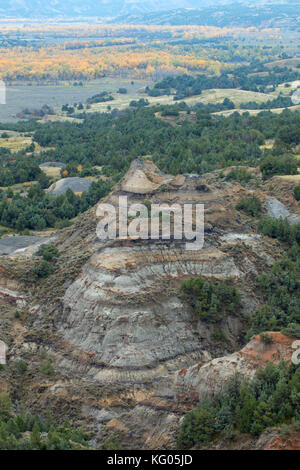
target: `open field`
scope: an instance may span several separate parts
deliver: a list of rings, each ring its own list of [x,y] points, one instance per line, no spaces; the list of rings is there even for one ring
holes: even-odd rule
[[[258,103],[262,103],[274,98],[268,94],[255,92],[236,89],[212,89],[203,91],[199,101],[203,102],[204,104],[213,103],[218,103],[222,102],[227,97],[237,105],[247,103],[251,101],[255,101]]]
[[[295,57],[293,58],[283,59],[277,60],[270,62],[266,63],[265,66],[271,69],[275,67],[290,67],[296,69],[297,69],[297,65],[300,64],[300,58]]]
[[[16,114],[27,108],[30,109],[39,109],[46,104],[53,108],[55,115],[47,117],[47,120],[74,120],[73,116],[67,116],[61,110],[62,105],[67,104],[71,105],[82,102],[84,104],[87,99],[98,93],[107,92],[113,96],[114,100],[103,103],[98,103],[92,104],[90,109],[85,109],[86,112],[107,112],[107,107],[122,109],[127,108],[131,100],[137,100],[142,97],[148,99],[150,105],[163,104],[174,104],[173,95],[167,96],[151,97],[142,92],[147,85],[152,85],[151,80],[133,80],[129,79],[104,77],[105,78],[84,82],[84,86],[75,86],[71,83],[66,83],[62,85],[19,85],[7,87],[7,105],[0,105],[0,122],[17,121]],[[270,94],[254,92],[236,89],[218,89],[204,90],[201,95],[188,97],[179,101],[185,101],[189,106],[201,102],[205,104],[210,103],[221,103],[226,97],[234,102],[236,106],[251,101],[262,103],[274,98],[281,92],[288,93],[297,87],[296,83],[291,82],[291,87],[287,88],[282,84],[278,86],[276,91]],[[118,88],[126,88],[128,94],[122,94],[118,93]]]
[[[61,168],[57,167],[49,166],[45,166],[41,167],[41,169],[49,178],[53,179],[57,179],[61,178]]]
[[[232,110],[222,111],[214,113],[212,114],[219,115],[228,116],[234,113],[235,112],[243,113],[247,112],[251,115],[256,115],[263,111],[268,111],[266,110],[258,110],[238,109],[234,109]],[[271,109],[270,111],[276,114],[280,114],[285,108],[273,108],[275,109]],[[289,110],[294,111],[299,111],[300,109],[300,105],[296,105],[288,108]]]
[[[32,138],[27,136],[27,137],[22,133],[20,133],[12,131],[0,131],[0,147],[2,147],[7,148],[13,152],[16,152],[24,149],[32,143]],[[1,136],[4,135],[7,134],[9,138],[5,137]]]
[[[83,87],[75,87],[71,85],[51,86],[53,85],[33,86],[26,85],[15,87],[9,87],[7,95],[7,104],[0,107],[0,121],[14,121],[19,119],[15,117],[16,114],[26,108],[40,109],[46,103],[54,109],[55,115],[48,116],[43,120],[67,120],[71,122],[77,119],[71,116],[67,116],[60,110],[63,104],[85,103],[87,99],[95,94],[105,91],[109,93],[113,96],[114,100],[102,103],[96,103],[91,105],[90,109],[85,109],[85,112],[107,112],[107,107],[122,109],[127,108],[132,100],[138,100],[142,97],[148,99],[150,105],[155,105],[159,104],[166,105],[173,104],[184,101],[191,106],[200,102],[205,104],[212,103],[220,103],[226,98],[232,100],[237,107],[242,103],[246,103],[250,101],[255,101],[259,103],[265,102],[277,96],[277,93],[267,94],[235,89],[218,89],[204,90],[201,95],[192,96],[175,102],[172,95],[167,95],[156,97],[150,97],[143,92],[147,85],[151,85],[151,81],[108,78],[109,77],[85,83]],[[0,146],[6,146],[14,150],[19,150],[22,146],[22,139],[21,136],[15,140],[0,141]],[[119,88],[127,88],[127,94],[121,94],[117,92]],[[27,137],[27,141],[23,139],[23,147],[31,143],[31,139]],[[230,111],[223,114],[230,113]]]
[[[273,148],[274,144],[274,139],[268,139],[266,140],[264,145],[260,145],[260,149],[263,150],[271,150]]]
[[[297,81],[287,82],[283,83],[277,86],[276,91],[271,93],[272,94],[278,94],[281,92],[282,94],[289,95],[291,91],[294,91],[299,88],[300,84],[300,82],[299,80],[295,80]],[[287,84],[291,85],[287,87],[286,84]]]
[[[30,182],[18,183],[10,186],[0,187],[0,190],[5,190],[10,189],[15,193],[22,191],[27,191],[30,186],[36,182],[37,181],[28,181]]]
[[[44,123],[43,122],[55,121],[68,122],[75,122],[79,123],[82,122],[82,119],[76,118],[70,117],[72,116],[67,116],[58,114],[55,114],[51,115],[47,115],[37,121]],[[58,109],[58,113],[60,112]]]
[[[6,105],[0,105],[0,122],[10,122],[20,120],[14,116],[25,108],[34,109],[39,109],[46,104],[54,108],[54,112],[59,112],[63,104],[72,104],[86,101],[90,97],[103,91],[111,92],[115,93],[120,87],[124,87],[128,89],[128,96],[136,96],[137,91],[147,85],[151,84],[151,81],[135,80],[131,85],[131,80],[105,77],[105,78],[83,83],[85,86],[61,85],[26,85],[8,86],[6,92]]]
[[[285,175],[277,176],[277,178],[278,178],[290,181],[297,183],[300,183],[300,174],[296,175]]]
[[[205,104],[212,103],[221,103],[226,98],[228,98],[234,102],[237,106],[243,103],[247,103],[250,101],[255,101],[259,103],[265,102],[274,98],[274,95],[270,96],[269,94],[260,93],[235,89],[212,89],[208,90],[204,90],[201,95],[197,95],[185,98],[174,102],[174,95],[166,95],[157,97],[153,97],[146,95],[140,89],[135,93],[125,95],[113,94],[114,100],[110,102],[93,104],[88,112],[93,112],[97,111],[103,112],[107,111],[107,106],[109,105],[113,108],[123,109],[129,106],[130,101],[139,99],[142,97],[147,98],[151,106],[156,104],[166,105],[175,104],[184,101],[190,106],[201,102]]]
[[[106,77],[101,79],[85,83],[83,87],[70,85],[49,85],[37,86],[21,85],[7,88],[7,105],[0,105],[0,122],[17,121],[16,114],[26,108],[33,109],[39,109],[46,104],[53,108],[55,115],[49,115],[41,121],[56,120],[80,121],[62,112],[60,107],[64,104],[85,103],[87,99],[98,93],[105,91],[112,95],[114,100],[102,103],[96,103],[91,105],[90,109],[84,109],[85,112],[107,112],[108,107],[120,109],[127,108],[132,100],[138,100],[143,97],[149,101],[150,105],[169,105],[183,101],[192,106],[200,102],[204,104],[213,103],[220,103],[226,98],[232,100],[236,106],[252,101],[263,103],[278,96],[279,91],[288,91],[292,88],[285,88],[281,84],[274,93],[268,94],[235,89],[216,89],[204,90],[201,95],[191,96],[175,102],[172,95],[167,95],[156,97],[151,97],[145,94],[144,90],[147,85],[151,85],[151,81],[113,78]],[[20,150],[31,143],[31,138],[20,135],[15,135],[11,139],[0,139],[0,146],[7,147],[14,151]],[[229,115],[236,110],[221,111],[215,114]],[[127,94],[118,94],[118,88],[126,88]],[[250,114],[255,115],[261,110],[249,110]],[[274,113],[280,113],[283,108],[273,109]],[[295,106],[290,109],[300,109]]]
[[[6,148],[13,152],[17,152],[25,149],[33,143],[32,135],[29,133],[18,132],[9,130],[0,130],[0,147]],[[40,152],[47,149],[42,147],[38,143],[34,142],[35,148],[35,152]]]

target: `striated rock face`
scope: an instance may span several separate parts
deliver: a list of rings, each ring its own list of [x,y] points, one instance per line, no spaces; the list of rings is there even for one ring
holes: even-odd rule
[[[79,276],[67,289],[63,298],[63,309],[56,317],[56,326],[67,342],[94,355],[95,360],[105,365],[105,370],[95,373],[96,380],[114,380],[118,369],[124,378],[122,370],[151,368],[156,369],[162,363],[173,370],[176,364],[191,365],[191,357],[201,357],[206,350],[215,355],[220,353],[220,347],[211,343],[215,327],[195,320],[190,309],[178,296],[178,284],[185,278],[201,275],[217,279],[235,279],[244,284],[247,292],[247,276],[257,274],[258,264],[272,262],[270,247],[254,234],[227,233],[226,227],[231,218],[234,227],[237,215],[232,208],[235,199],[248,192],[239,185],[216,184],[212,185],[201,184],[199,176],[176,178],[161,173],[152,162],[135,161],[121,182],[104,201],[117,207],[119,194],[127,195],[129,203],[143,202],[146,192],[148,201],[174,203],[196,202],[205,204],[206,239],[204,249],[189,252],[182,241],[145,240],[101,242],[95,238],[92,244],[93,255],[83,267]],[[233,314],[221,323],[228,337],[227,352],[238,346],[242,327],[241,318]],[[248,310],[255,308],[256,299],[248,299],[245,293],[245,302]],[[245,253],[241,255],[241,243]],[[112,373],[108,374],[108,368],[112,368]],[[161,184],[165,190],[160,191]]]
[[[96,358],[111,366],[120,367],[153,367],[159,362],[200,350],[199,337],[191,321],[191,313],[178,297],[172,293],[172,283],[187,276],[202,274],[219,278],[237,277],[242,274],[230,257],[220,251],[204,250],[195,254],[173,247],[149,247],[132,248],[106,248],[94,255],[84,267],[81,275],[68,289],[64,297],[64,312],[60,322],[60,330],[68,341],[96,354]]]
[[[294,340],[280,333],[272,332],[268,334],[271,342],[265,343],[259,335],[255,337],[241,350],[228,356],[217,358],[203,365],[198,364],[188,369],[184,369],[177,372],[174,385],[176,394],[178,400],[193,400],[198,399],[205,394],[210,394],[221,390],[225,382],[231,377],[238,373],[240,376],[251,379],[258,368],[264,366],[269,362],[277,364],[283,361],[290,362],[292,357],[293,351],[292,345]]]

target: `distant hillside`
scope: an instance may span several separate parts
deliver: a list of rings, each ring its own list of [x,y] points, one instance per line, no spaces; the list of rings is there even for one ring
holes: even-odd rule
[[[300,1],[279,3],[277,2],[258,2],[254,5],[246,2],[240,3],[233,3],[225,5],[220,4],[200,9],[185,9],[187,8],[174,9],[162,12],[154,12],[135,15],[118,16],[114,21],[115,23],[161,25],[204,25],[224,27],[233,26],[249,27],[253,26],[260,27],[280,27],[290,29],[298,29],[300,21]]]
[[[10,17],[21,18],[34,18],[47,17],[52,18],[61,16],[70,17],[114,17],[120,15],[135,15],[179,8],[201,8],[218,3],[219,4],[229,3],[232,0],[219,0],[215,1],[209,0],[86,0],[83,2],[80,0],[1,0],[0,7],[0,18],[6,18]]]
[[[83,2],[79,0],[0,0],[0,18],[52,18],[61,17],[66,18],[95,17],[103,20],[118,17],[116,21],[135,23],[164,24],[204,24],[215,25],[240,24],[240,20],[247,25],[259,24],[265,21],[281,22],[287,16],[290,21],[293,17],[295,23],[298,10],[299,0],[249,0],[87,0]],[[198,11],[186,11],[191,9]]]

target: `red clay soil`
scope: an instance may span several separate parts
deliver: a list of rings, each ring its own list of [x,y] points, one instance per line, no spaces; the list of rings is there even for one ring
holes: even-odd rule
[[[287,438],[284,438],[279,435],[270,440],[266,445],[263,450],[300,450],[300,431],[293,433]]]
[[[252,338],[250,342],[239,352],[242,357],[249,362],[249,366],[256,368],[260,366],[265,366],[268,362],[272,362],[276,364],[280,363],[282,361],[290,362],[294,351],[292,345],[296,339],[286,336],[279,332],[269,332],[265,334],[270,338],[270,342],[266,342],[261,339],[261,335],[258,335]]]

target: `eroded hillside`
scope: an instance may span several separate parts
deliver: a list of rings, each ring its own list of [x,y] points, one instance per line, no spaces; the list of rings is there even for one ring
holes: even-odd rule
[[[258,337],[245,347],[245,334],[249,319],[262,300],[254,289],[254,279],[263,271],[267,270],[284,252],[278,241],[258,234],[256,220],[237,210],[236,205],[242,197],[256,195],[262,203],[265,212],[272,210],[275,217],[284,207],[296,222],[300,213],[299,204],[287,196],[287,190],[293,183],[279,177],[265,185],[257,169],[247,169],[253,176],[253,182],[243,186],[237,182],[225,180],[226,172],[217,171],[200,177],[196,175],[165,176],[150,160],[141,159],[133,162],[130,169],[122,180],[103,201],[118,207],[119,196],[128,196],[128,203],[202,203],[205,207],[205,243],[203,249],[196,251],[185,250],[185,240],[98,240],[96,233],[96,207],[79,216],[73,226],[56,233],[51,239],[61,253],[50,276],[43,280],[32,280],[32,269],[37,262],[30,249],[1,256],[1,327],[8,346],[8,367],[0,374],[0,388],[11,392],[14,400],[40,412],[50,411],[59,420],[67,418],[91,433],[93,446],[98,447],[111,432],[117,435],[125,448],[175,448],[178,430],[183,414],[194,406],[201,394],[217,386],[235,370],[250,377],[261,363],[288,358],[291,351],[291,339],[275,333],[272,348],[263,344]],[[242,308],[223,318],[217,324],[199,320],[180,294],[180,285],[183,280],[200,275],[213,280],[230,281],[242,294]],[[46,353],[56,369],[50,377],[39,371]],[[20,359],[27,361],[28,372],[19,377],[13,373],[14,363]],[[256,447],[256,440],[246,445]],[[16,308],[20,313],[19,318],[14,315]]]

